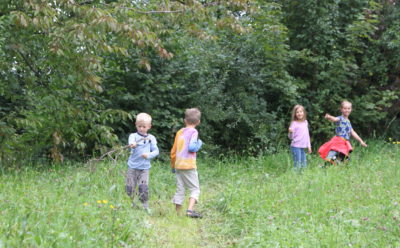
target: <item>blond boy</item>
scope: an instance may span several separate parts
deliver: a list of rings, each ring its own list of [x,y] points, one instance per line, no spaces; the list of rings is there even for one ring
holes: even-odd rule
[[[128,142],[131,149],[131,154],[127,162],[128,168],[126,175],[126,191],[132,200],[132,206],[135,206],[134,199],[136,187],[138,187],[138,191],[139,199],[144,209],[149,212],[150,211],[148,203],[149,195],[149,191],[148,187],[149,181],[149,171],[151,167],[150,160],[156,157],[159,153],[156,138],[148,132],[151,127],[152,117],[144,112],[137,115],[135,124],[136,126],[137,132],[130,134]]]

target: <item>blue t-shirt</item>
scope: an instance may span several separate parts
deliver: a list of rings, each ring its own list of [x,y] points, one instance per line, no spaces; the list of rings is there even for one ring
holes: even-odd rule
[[[137,145],[136,148],[131,148],[131,154],[129,158],[127,163],[129,168],[142,170],[145,169],[150,169],[151,165],[149,161],[159,154],[159,150],[157,146],[157,142],[155,137],[148,133],[145,137],[138,132],[130,134],[129,139],[129,146],[135,141]],[[142,155],[144,153],[148,153],[149,155],[147,159],[143,158]]]
[[[350,140],[352,126],[349,119],[347,119],[342,116],[337,116],[338,119],[339,117],[339,121],[335,123],[336,125],[336,135],[342,137],[347,140]]]

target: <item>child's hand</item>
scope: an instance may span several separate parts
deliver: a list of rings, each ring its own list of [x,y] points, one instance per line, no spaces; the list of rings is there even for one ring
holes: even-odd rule
[[[324,117],[326,119],[328,119],[330,115],[326,113]]]
[[[148,153],[144,153],[143,155],[142,153],[142,157],[145,159],[147,159],[149,155]]]
[[[136,142],[132,142],[134,143],[130,144],[130,148],[136,148],[137,147],[137,143]]]
[[[364,142],[362,141],[360,142],[363,147],[367,147],[367,144]]]
[[[312,150],[310,146],[308,149],[308,153],[311,154],[312,152]]]
[[[295,131],[291,128],[288,129],[289,133],[291,133]]]

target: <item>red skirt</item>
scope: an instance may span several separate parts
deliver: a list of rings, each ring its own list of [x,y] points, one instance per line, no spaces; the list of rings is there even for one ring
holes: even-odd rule
[[[329,151],[333,150],[334,151],[339,152],[345,155],[345,156],[349,156],[350,152],[353,150],[351,145],[349,141],[343,138],[338,136],[334,136],[331,140],[325,143],[320,147],[318,151],[322,159],[326,160],[327,154],[328,156]]]

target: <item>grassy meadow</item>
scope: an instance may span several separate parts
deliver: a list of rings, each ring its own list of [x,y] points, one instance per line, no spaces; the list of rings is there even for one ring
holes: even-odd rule
[[[273,155],[242,159],[205,159],[199,156],[198,164],[202,194],[197,209],[204,214],[204,219],[191,219],[176,215],[171,200],[175,190],[175,180],[167,162],[155,161],[150,174],[151,214],[131,207],[130,202],[124,191],[125,160],[90,165],[46,166],[33,168],[29,166],[16,170],[2,169],[0,176],[0,247],[400,247],[400,145],[376,141],[370,143],[368,148],[355,147],[350,164],[320,168],[322,161],[315,153],[308,157],[308,168],[300,173],[293,171],[290,154],[286,150]]]

